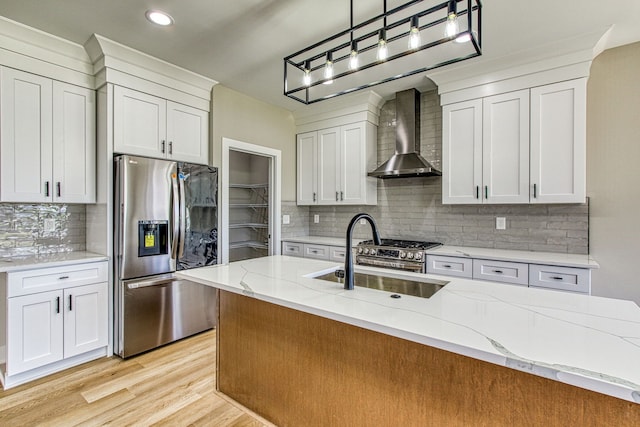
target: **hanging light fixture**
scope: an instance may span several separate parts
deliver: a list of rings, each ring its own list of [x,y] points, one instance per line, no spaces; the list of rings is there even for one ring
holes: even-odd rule
[[[411,19],[411,24],[408,44],[408,48],[412,50],[416,49],[420,46],[421,42],[420,32],[419,25],[418,16],[413,16]]]
[[[445,37],[452,37],[457,35],[459,31],[458,19],[457,12],[457,0],[452,0],[448,2],[448,6],[447,19],[445,27]]]
[[[387,11],[387,0],[383,0],[383,12],[354,25],[353,0],[350,0],[350,28],[284,58],[284,95],[306,104],[310,104],[431,70],[481,55],[481,17],[482,5],[480,0],[411,0]]]
[[[351,49],[349,61],[349,69],[353,71],[357,70],[358,68],[359,62],[358,55],[357,42],[352,40],[351,45]]]

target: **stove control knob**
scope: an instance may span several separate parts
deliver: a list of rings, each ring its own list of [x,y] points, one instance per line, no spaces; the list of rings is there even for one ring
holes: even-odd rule
[[[407,254],[407,258],[409,259],[413,259],[414,257],[414,253],[411,252]]]
[[[364,254],[369,254],[369,249],[367,248],[364,249]]]
[[[358,254],[361,254],[363,252],[363,248],[362,247],[358,247],[360,248],[357,248]]]
[[[376,255],[376,249],[371,249],[370,251],[370,255]]]
[[[422,254],[423,253],[419,252],[415,254],[415,259],[419,261],[422,259]]]
[[[406,252],[402,251],[400,251],[399,254],[400,258],[405,258],[407,256]]]

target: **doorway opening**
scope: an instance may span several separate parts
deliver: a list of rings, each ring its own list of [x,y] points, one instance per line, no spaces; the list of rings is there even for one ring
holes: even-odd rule
[[[223,154],[221,171],[222,215],[222,235],[220,252],[222,263],[257,258],[280,253],[280,166],[280,151],[223,137]]]

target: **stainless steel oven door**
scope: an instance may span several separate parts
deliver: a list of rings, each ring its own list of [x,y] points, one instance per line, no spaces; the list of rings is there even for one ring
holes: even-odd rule
[[[171,274],[157,276],[119,282],[118,314],[116,329],[116,354],[124,358],[143,352],[214,327],[216,320],[216,288],[176,278]]]
[[[363,265],[394,269],[415,272],[425,272],[425,263],[421,261],[406,261],[383,259],[367,256],[358,255],[356,258],[356,265]]]

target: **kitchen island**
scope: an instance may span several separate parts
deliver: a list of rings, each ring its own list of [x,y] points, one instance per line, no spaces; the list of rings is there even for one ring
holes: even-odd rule
[[[356,287],[355,291],[345,291],[340,285],[311,277],[337,268],[337,263],[282,256],[274,256],[178,273],[183,277],[220,289],[218,339],[218,389],[279,425],[521,425],[525,424],[636,425],[640,422],[640,308],[632,302],[486,282],[427,275],[450,283],[429,299],[407,296],[390,298],[390,293]],[[422,277],[426,275],[367,268],[357,270],[409,277]]]

